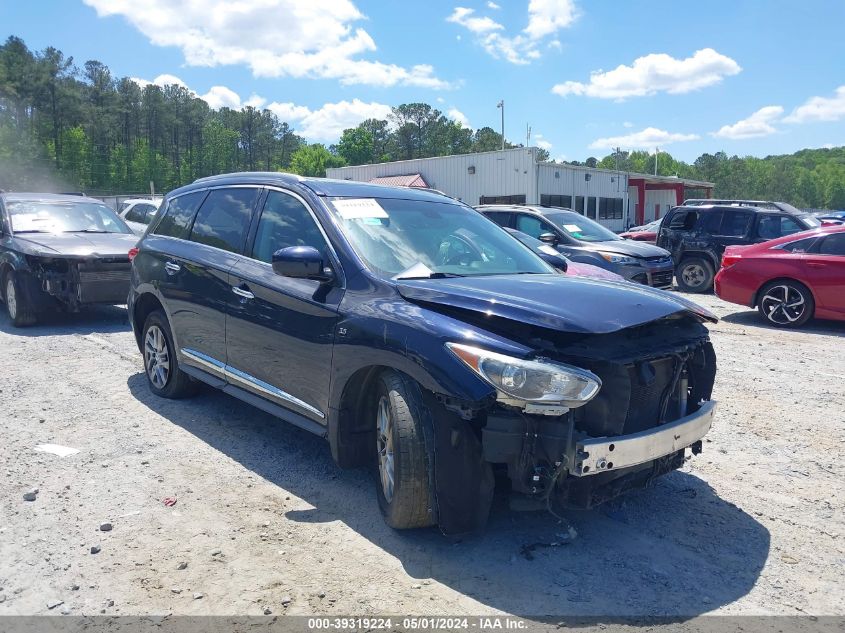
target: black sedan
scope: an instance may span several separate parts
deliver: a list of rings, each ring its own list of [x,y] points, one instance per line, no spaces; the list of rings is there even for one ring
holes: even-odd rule
[[[79,196],[33,193],[2,193],[0,199],[0,286],[10,320],[14,326],[32,325],[40,312],[61,309],[77,311],[85,305],[101,303],[112,304],[125,303],[129,287],[130,264],[128,252],[137,243],[137,238],[123,220],[110,208],[99,200]]]

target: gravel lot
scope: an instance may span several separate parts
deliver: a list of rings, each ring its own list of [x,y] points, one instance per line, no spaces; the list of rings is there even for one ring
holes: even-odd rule
[[[523,545],[555,542],[563,527],[546,513],[515,513],[499,502],[484,535],[454,543],[432,530],[396,534],[381,522],[370,473],[337,469],[331,460],[328,444],[212,389],[189,401],[166,401],[150,396],[123,308],[109,307],[17,331],[0,317],[0,435],[0,614],[264,614],[399,614],[476,615],[496,613],[568,615],[845,614],[845,323],[814,323],[798,333],[765,328],[754,313],[710,297],[693,297],[725,318],[711,329],[720,363],[715,395],[721,405],[703,454],[653,487],[593,511],[567,515],[580,536],[565,546],[535,549],[532,560],[522,554]],[[79,453],[64,457],[34,451],[34,446],[48,443],[77,448]],[[24,501],[24,493],[38,488],[36,501]],[[162,503],[166,496],[178,499],[172,508]]]

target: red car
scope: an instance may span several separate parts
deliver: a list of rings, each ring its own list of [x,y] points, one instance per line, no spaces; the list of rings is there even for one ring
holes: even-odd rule
[[[633,227],[627,231],[619,234],[623,238],[638,241],[642,241],[655,244],[657,239],[659,229],[662,218],[641,226]]]
[[[798,327],[813,317],[824,319],[845,320],[845,225],[814,229],[750,246],[728,246],[723,254],[722,267],[715,279],[715,292],[721,298],[730,302],[757,308],[764,319],[772,325],[782,327]]]

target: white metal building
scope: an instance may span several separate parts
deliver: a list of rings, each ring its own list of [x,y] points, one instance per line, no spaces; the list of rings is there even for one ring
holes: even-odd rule
[[[631,225],[643,223],[662,216],[668,208],[681,203],[685,197],[685,189],[695,189],[702,193],[697,197],[710,197],[714,184],[704,182],[537,161],[537,148],[530,147],[497,151],[327,169],[328,178],[430,187],[472,205],[501,203],[530,204],[571,208],[599,221],[613,230],[619,231]]]

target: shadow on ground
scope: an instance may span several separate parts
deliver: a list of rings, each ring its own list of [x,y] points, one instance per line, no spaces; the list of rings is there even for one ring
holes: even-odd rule
[[[845,337],[845,322],[826,320],[812,319],[800,327],[794,328],[778,328],[767,323],[756,310],[745,310],[725,315],[720,319],[729,323],[748,326],[775,331],[780,331],[801,332],[811,334]]]
[[[456,542],[443,537],[436,529],[397,532],[387,527],[380,518],[371,475],[361,471],[342,471],[333,463],[326,441],[295,428],[222,393],[207,388],[192,400],[172,401],[155,398],[149,391],[143,373],[131,376],[127,385],[137,400],[263,478],[307,501],[314,509],[286,512],[290,521],[317,523],[340,521],[399,560],[410,577],[432,579],[486,606],[522,616],[662,615],[686,618],[732,603],[752,590],[769,553],[770,535],[763,526],[733,504],[720,499],[705,481],[688,473],[674,472],[658,481],[655,486],[593,511],[571,512],[567,516],[580,535],[568,545],[535,548],[531,559],[523,554],[524,546],[553,543],[564,528],[548,513],[515,513],[498,497],[486,533]]]
[[[129,331],[131,329],[129,325],[126,307],[114,305],[93,306],[76,313],[60,312],[44,313],[40,315],[38,321],[35,325],[23,327],[16,327],[11,324],[4,305],[0,302],[0,332],[12,335],[30,337],[72,335],[82,335],[96,333],[106,334]]]

